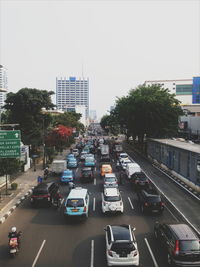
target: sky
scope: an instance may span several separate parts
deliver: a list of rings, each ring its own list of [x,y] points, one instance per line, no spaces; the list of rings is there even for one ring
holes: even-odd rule
[[[190,79],[194,76],[200,76],[200,0],[194,0],[159,0],[155,1],[149,0],[128,0],[104,0],[98,1],[72,0],[53,1],[27,0],[23,1],[13,0],[0,0],[0,64],[8,69],[8,83],[9,91],[15,92],[25,87],[56,91],[56,77],[67,77],[72,76],[89,78],[90,86],[90,109],[96,110],[98,118],[106,114],[114,104],[117,98],[127,95],[129,91],[148,80],[183,79]]]

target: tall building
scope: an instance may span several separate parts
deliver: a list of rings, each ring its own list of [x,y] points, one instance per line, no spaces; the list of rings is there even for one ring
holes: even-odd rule
[[[170,93],[171,93],[175,94],[177,99],[181,102],[182,105],[191,105],[200,104],[200,77],[193,77],[193,79],[189,79],[171,80],[159,80],[145,81],[145,85],[151,85],[156,84],[160,85],[164,88],[168,88]]]
[[[0,111],[2,110],[2,106],[5,104],[6,94],[8,88],[7,79],[7,71],[1,64],[0,66]]]
[[[80,79],[82,78],[77,79],[76,77],[69,77],[69,79],[64,78],[60,77],[62,78],[56,78],[56,104],[58,109],[65,111],[67,111],[74,108],[79,110],[84,110],[82,116],[86,123],[87,122],[89,117],[89,79]],[[82,105],[82,109],[81,108]]]
[[[96,110],[90,110],[90,121],[94,121],[93,122],[97,120],[97,115]]]

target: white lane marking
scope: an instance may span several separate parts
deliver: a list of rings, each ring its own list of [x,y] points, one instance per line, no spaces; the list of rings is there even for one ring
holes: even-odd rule
[[[78,167],[75,171],[76,174],[78,170]]]
[[[61,205],[62,205],[64,201],[64,197],[61,201]]]
[[[132,209],[134,209],[133,205],[129,196],[128,199]]]
[[[43,248],[45,244],[46,240],[43,240],[42,244],[39,250],[33,263],[32,266],[33,267],[36,265],[38,259]]]
[[[95,198],[93,198],[93,211],[95,211]]]
[[[173,207],[175,210],[179,212],[184,219],[185,220],[186,220],[189,225],[199,234],[197,235],[200,235],[200,231],[198,230],[197,229],[189,220],[176,206],[164,193],[152,180],[142,168],[142,171],[146,174],[148,178],[151,182],[157,189],[167,200]],[[178,221],[177,217],[176,220]],[[131,156],[130,158],[132,159]]]
[[[94,185],[96,185],[96,178],[94,178]]]
[[[158,267],[158,265],[156,261],[150,246],[147,239],[145,237],[144,239],[145,241],[148,249],[153,261],[155,267]]]
[[[91,254],[90,267],[93,267],[94,265],[94,240],[91,240]]]

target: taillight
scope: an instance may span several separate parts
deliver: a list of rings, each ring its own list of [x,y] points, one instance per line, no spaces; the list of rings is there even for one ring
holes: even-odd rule
[[[108,255],[112,257],[113,257],[112,251],[110,250],[108,250]]]
[[[164,203],[162,202],[159,204],[162,206],[164,206]]]
[[[146,206],[147,208],[148,205],[147,201],[146,203],[145,201],[144,206]]]
[[[137,250],[133,252],[133,256],[137,256],[138,255],[138,251]]]
[[[175,243],[175,248],[173,253],[175,254],[173,255],[178,255],[180,250],[179,245],[179,240],[176,240]]]
[[[86,205],[84,208],[84,212],[86,212]]]
[[[122,206],[122,201],[120,201],[120,206]]]

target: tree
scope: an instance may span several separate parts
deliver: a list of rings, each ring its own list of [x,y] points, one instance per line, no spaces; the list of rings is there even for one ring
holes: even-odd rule
[[[20,167],[20,163],[19,159],[11,158],[12,159],[4,158],[0,158],[0,176],[2,176],[6,175],[6,195],[7,193],[7,175],[11,175],[18,172]]]
[[[47,114],[42,114],[42,108],[48,109],[52,109],[55,105],[51,102],[51,96],[55,92],[50,91],[34,89],[30,88],[24,88],[15,93],[9,93],[5,102],[6,103],[4,107],[7,110],[6,115],[6,123],[18,123],[22,134],[22,142],[25,144],[32,145],[36,147],[42,144],[43,140],[44,133],[44,129],[46,129],[50,123],[52,119],[51,115]]]
[[[174,94],[170,94],[168,89],[164,89],[157,85],[154,85],[146,87],[145,85],[140,85],[136,89],[132,89],[126,97],[118,98],[116,102],[116,106],[113,112],[113,116],[116,118],[122,129],[126,129],[126,136],[132,136],[134,140],[137,135],[139,142],[143,143],[144,138],[145,134],[148,137],[170,137],[176,135],[178,128],[178,117],[183,114],[182,110],[180,106],[180,102],[176,99]],[[115,123],[116,119],[112,121]]]

